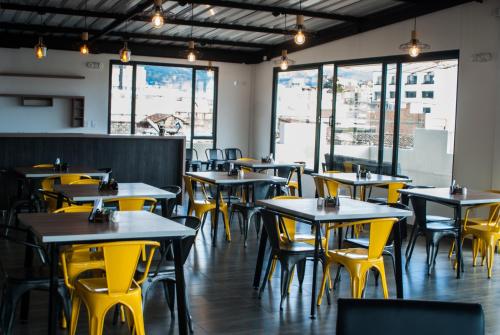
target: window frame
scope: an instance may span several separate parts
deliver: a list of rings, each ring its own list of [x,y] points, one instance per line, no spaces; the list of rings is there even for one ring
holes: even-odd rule
[[[186,139],[186,148],[193,148],[193,140],[212,140],[213,148],[216,148],[217,136],[217,122],[218,100],[218,91],[219,67],[215,66],[211,68],[214,72],[214,87],[212,129],[212,136],[196,136],[194,129],[195,126],[194,121],[196,105],[196,72],[200,70],[208,71],[208,66],[194,65],[190,65],[171,63],[150,62],[140,61],[131,61],[127,63],[123,63],[119,60],[110,60],[109,65],[108,92],[108,122],[107,133],[111,135],[111,109],[112,103],[111,99],[112,91],[112,75],[113,65],[119,65],[132,66],[133,73],[132,74],[131,122],[131,131],[129,135],[135,135],[135,127],[136,91],[137,65],[173,67],[187,68],[192,69],[192,75],[191,79],[192,83],[191,108],[191,136],[189,140]]]
[[[325,65],[334,65],[333,83],[332,114],[330,125],[330,138],[333,139],[335,134],[337,71],[338,67],[347,66],[360,65],[381,64],[382,74],[379,133],[381,138],[378,147],[378,166],[380,170],[383,163],[383,154],[385,129],[385,102],[387,95],[387,79],[392,86],[392,79],[387,77],[387,66],[391,64],[396,64],[395,87],[394,126],[393,137],[392,160],[392,175],[397,176],[398,155],[400,123],[400,106],[404,84],[402,76],[402,63],[415,63],[428,61],[457,60],[458,65],[458,76],[460,73],[460,54],[459,50],[449,50],[445,51],[431,52],[421,54],[418,58],[413,58],[408,55],[397,55],[332,61],[312,63],[289,66],[288,70],[282,70],[278,67],[273,67],[273,79],[272,98],[270,151],[274,156],[275,152],[275,134],[276,130],[278,74],[281,72],[287,72],[299,70],[307,70],[318,69],[318,96],[316,126],[315,145],[314,169],[306,169],[304,173],[308,174],[319,171],[320,162],[321,158],[319,157],[321,136],[320,132],[321,124],[321,98],[323,85],[322,70]],[[332,161],[326,163],[331,166],[334,158],[335,145],[333,140],[330,145],[330,158]],[[456,137],[455,135],[452,169],[453,176],[455,157]],[[457,122],[455,122],[454,131],[456,135]],[[455,108],[455,120],[456,118],[457,108]],[[458,78],[457,76],[457,91],[458,93]]]

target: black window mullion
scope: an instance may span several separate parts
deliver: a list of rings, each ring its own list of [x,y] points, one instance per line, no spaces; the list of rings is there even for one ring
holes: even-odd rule
[[[131,108],[131,134],[135,134],[135,126],[136,114],[135,116],[136,108],[136,83],[137,65],[133,63],[132,83],[132,87]]]
[[[383,169],[384,150],[385,128],[385,123],[386,101],[386,94],[387,72],[387,63],[382,63],[382,75],[380,103],[380,114],[379,135],[378,158],[378,165],[379,169],[378,173],[382,173]]]
[[[212,130],[212,136],[213,148],[216,148],[217,136],[217,124],[218,96],[218,79],[219,71],[217,67],[214,72],[214,87],[213,106],[212,117],[213,121]]]
[[[397,172],[398,160],[398,155],[400,123],[400,105],[401,101],[402,81],[402,63],[398,61],[396,69],[396,88],[395,95],[394,118],[394,127],[393,144],[392,171],[392,175],[397,175],[398,171]]]
[[[338,77],[337,69],[338,69],[337,65],[334,65],[334,70],[332,84],[332,114],[330,118],[330,139],[331,143],[330,148],[330,159],[327,163],[327,170],[334,170],[334,160],[335,138],[335,131],[336,109],[337,86],[337,75]]]
[[[277,104],[278,82],[278,78],[279,72],[277,68],[273,68],[273,76],[272,99],[272,105],[271,134],[270,153],[271,153],[275,156],[276,131],[277,117]]]
[[[320,66],[317,68],[318,72],[317,97],[317,108],[315,137],[315,147],[314,166],[313,168],[316,173],[319,169],[320,154],[321,136],[321,124],[322,100],[323,78],[323,66]]]
[[[195,111],[196,87],[196,69],[192,69],[192,82],[191,111],[191,129],[190,144],[190,148],[193,148],[193,144],[195,116]]]

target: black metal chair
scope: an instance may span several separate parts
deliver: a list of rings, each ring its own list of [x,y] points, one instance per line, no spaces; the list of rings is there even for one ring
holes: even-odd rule
[[[175,198],[167,199],[167,208],[166,213],[168,218],[172,217],[174,210],[176,211],[177,204],[181,204],[182,192],[182,188],[176,185],[168,185],[166,186],[160,187],[161,189],[175,194]],[[157,206],[157,208],[160,207],[161,209],[161,206]]]
[[[415,335],[428,334],[451,335],[464,334],[485,335],[485,330],[484,312],[480,304],[443,302],[439,301],[429,301],[377,299],[338,299],[338,310],[336,328],[336,335],[382,334],[387,335]]]
[[[226,160],[224,159],[224,155],[222,150],[220,149],[206,149],[205,152],[208,164],[208,168],[212,170],[223,170]]]
[[[276,169],[276,175],[279,177],[284,178],[287,180],[286,184],[281,186],[281,193],[284,194],[290,194],[288,185],[297,169],[296,167],[280,167]]]
[[[6,267],[2,259],[8,255],[2,254],[0,257],[0,274],[2,286],[2,304],[0,308],[0,325],[3,332],[0,333],[7,335],[12,334],[16,310],[17,305],[25,293],[34,290],[41,290],[48,291],[50,286],[48,260],[45,250],[36,242],[30,230],[18,227],[9,227],[2,225],[3,229],[8,229],[16,234],[6,233],[1,234],[0,241],[10,244],[8,249],[12,250],[17,245],[25,248],[26,252],[32,252],[40,257],[39,264],[28,266],[26,264]],[[58,288],[58,295],[62,307],[66,317],[70,317],[70,298],[63,279],[60,278]],[[19,235],[26,235],[21,239]],[[24,317],[27,317],[27,308]]]
[[[199,159],[198,154],[196,149],[186,149],[186,154],[185,161],[186,165],[185,170],[188,171],[201,171],[202,169],[202,163]]]
[[[170,245],[162,245],[159,252],[152,262],[147,280],[142,283],[142,294],[143,304],[145,304],[150,288],[152,288],[154,284],[159,282],[163,283],[165,296],[171,313],[171,318],[175,317],[174,311],[175,295],[175,268],[174,263],[170,256]],[[177,216],[170,219],[195,230],[196,232],[196,236],[183,237],[181,244],[183,260],[182,261],[182,265],[186,262],[199,230],[201,225],[201,221],[198,218],[190,216]],[[138,276],[141,277],[145,270],[145,266],[142,262],[137,268]],[[193,333],[191,314],[190,316],[189,307],[187,309],[189,330]]]
[[[268,183],[254,183],[252,190],[252,195],[247,194],[247,202],[241,202],[233,203],[231,207],[230,220],[232,220],[233,214],[237,213],[242,216],[242,220],[238,217],[240,224],[240,229],[242,230],[244,237],[244,246],[247,247],[247,242],[249,227],[253,219],[255,218],[255,228],[258,236],[260,229],[260,222],[261,218],[259,212],[261,208],[260,206],[256,206],[255,201],[265,199],[271,198],[274,194],[275,187],[276,185]]]
[[[428,273],[429,276],[434,268],[439,248],[439,243],[443,237],[450,237],[457,238],[458,230],[459,229],[455,223],[455,220],[437,216],[426,216],[426,200],[415,196],[410,196],[410,200],[414,211],[415,220],[406,251],[406,268],[408,268],[411,258],[418,236],[425,236],[426,240],[426,245]]]
[[[265,288],[270,271],[273,259],[276,257],[280,263],[281,271],[281,291],[280,310],[282,310],[283,301],[288,294],[288,288],[294,268],[297,267],[298,278],[300,287],[302,287],[305,272],[306,260],[314,257],[314,246],[303,242],[296,242],[280,243],[280,236],[279,221],[275,214],[263,208],[261,212],[264,228],[267,232],[271,249],[265,275],[259,291],[259,299]]]
[[[228,148],[224,149],[225,156],[227,160],[236,160],[243,157],[242,152],[239,148]]]

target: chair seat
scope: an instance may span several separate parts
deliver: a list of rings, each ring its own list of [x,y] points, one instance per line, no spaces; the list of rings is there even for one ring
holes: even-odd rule
[[[497,227],[485,225],[474,225],[469,227],[467,227],[467,231],[471,233],[479,233],[500,234],[500,229]]]
[[[356,260],[368,260],[368,249],[362,248],[348,248],[344,249],[330,250],[327,255],[335,259],[336,258],[342,258]]]
[[[299,253],[309,252],[314,253],[314,246],[310,244],[303,242],[294,241],[292,242],[283,243],[279,246],[281,250],[286,252]]]
[[[367,238],[347,238],[343,240],[345,241],[343,242],[350,244],[366,248],[368,248],[369,244],[369,239]]]
[[[427,230],[435,231],[439,231],[450,230],[455,229],[454,222],[455,221],[439,221],[435,222],[427,222],[426,224]]]
[[[77,283],[78,286],[84,289],[89,292],[94,293],[104,293],[108,292],[107,279],[106,277],[100,277],[96,278],[91,278],[79,279]],[[140,289],[139,285],[134,281],[129,290],[129,292],[135,290]]]
[[[426,215],[426,218],[427,222],[432,221],[452,221],[454,220],[448,217],[439,216],[433,215]]]
[[[151,277],[158,269],[158,273],[163,273],[170,272],[175,275],[175,266],[173,261],[163,261],[159,268],[157,263],[161,260],[157,259],[159,260],[153,260],[150,267],[149,274]],[[145,264],[141,262],[142,263],[138,264],[137,271],[138,274],[143,274],[145,271]]]

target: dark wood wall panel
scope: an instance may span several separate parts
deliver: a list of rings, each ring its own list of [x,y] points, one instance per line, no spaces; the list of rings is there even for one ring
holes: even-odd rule
[[[58,156],[63,161],[75,166],[85,166],[99,168],[109,167],[113,169],[114,177],[120,182],[143,182],[160,187],[166,185],[182,185],[182,179],[184,164],[185,141],[184,137],[149,137],[127,136],[85,135],[50,135],[44,134],[38,135],[2,134],[0,138],[0,169],[12,169],[17,166],[29,166],[42,163],[52,163]],[[0,186],[0,201],[4,206],[7,194],[12,192],[12,188],[16,186],[12,177],[2,179]]]

